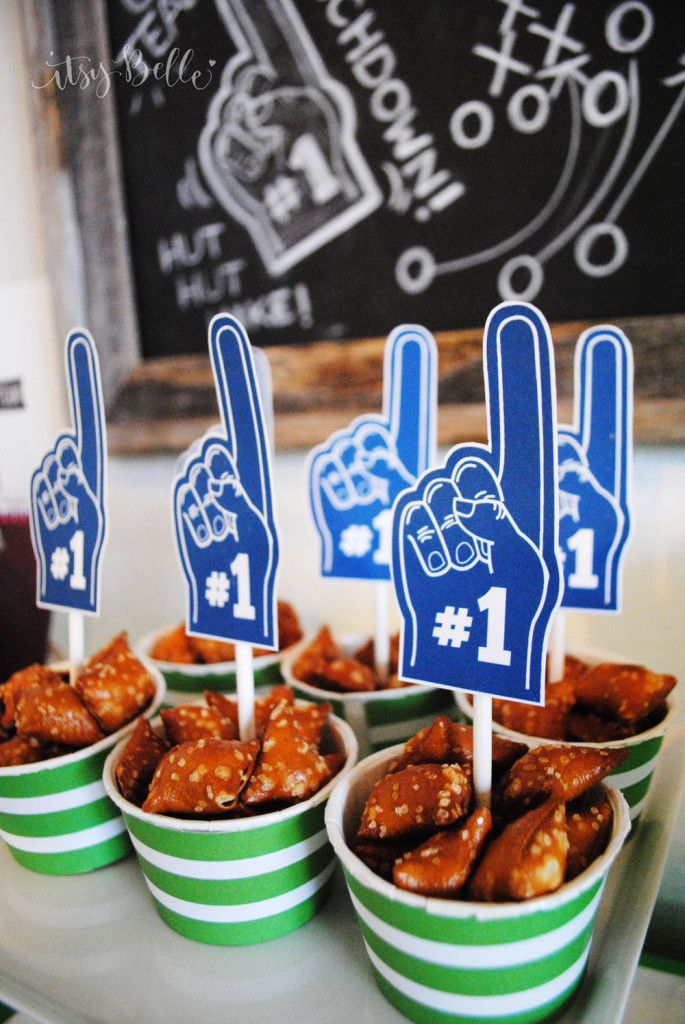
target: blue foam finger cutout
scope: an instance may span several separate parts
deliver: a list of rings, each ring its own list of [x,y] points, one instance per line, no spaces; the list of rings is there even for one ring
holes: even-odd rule
[[[576,346],[574,388],[574,426],[559,426],[559,458],[560,546],[564,575],[563,607],[610,612],[620,610],[623,553],[630,533],[631,506],[633,392],[633,368],[632,347],[623,332],[612,326],[599,326],[582,333]]]
[[[31,531],[37,566],[37,603],[40,607],[99,614],[101,563],[107,535],[106,483],[107,477],[104,407],[97,350],[89,333],[77,328],[66,339],[65,354],[67,384],[73,428],[58,434],[54,445],[46,454],[31,478]]]
[[[209,346],[222,424],[189,449],[175,477],[172,489],[172,512],[177,549],[186,584],[186,616],[188,634],[278,649],[276,583],[279,561],[279,541],[272,493],[270,445],[251,346],[241,322],[225,313],[213,318],[209,331]]]
[[[560,600],[561,582],[557,547],[556,404],[553,350],[547,323],[537,309],[524,303],[504,303],[491,312],[484,334],[484,365],[489,445],[461,444],[450,450],[444,465],[423,474],[415,486],[398,497],[393,514],[392,564],[394,584],[403,620],[400,647],[400,676],[405,679],[533,703],[543,702],[545,649],[550,619]]]
[[[321,542],[321,572],[324,577],[381,580],[390,580],[392,508],[397,496],[434,462],[437,400],[437,351],[432,334],[417,325],[402,325],[391,332],[386,344],[384,359],[384,395],[382,415],[370,414],[356,418],[347,428],[336,432],[311,452],[308,463],[309,500],[315,526]]]

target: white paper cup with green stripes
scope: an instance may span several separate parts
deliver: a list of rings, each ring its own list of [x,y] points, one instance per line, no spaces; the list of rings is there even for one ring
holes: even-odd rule
[[[105,764],[103,779],[107,793],[120,809],[158,913],[167,925],[187,938],[210,944],[238,946],[259,943],[287,934],[306,923],[323,903],[328,894],[336,862],[324,826],[324,810],[329,795],[350,770],[358,757],[355,736],[345,722],[331,716],[322,737],[321,751],[345,753],[346,761],[339,773],[312,798],[283,810],[240,819],[198,820],[147,813],[120,795],[114,772],[125,746],[123,742],[112,751]],[[159,719],[153,725],[161,730]]]
[[[232,661],[202,664],[180,664],[152,658],[150,652],[157,640],[174,629],[170,626],[146,635],[135,645],[136,655],[152,662],[162,674],[166,683],[166,705],[177,705],[186,703],[208,690],[223,693],[236,693],[236,662]],[[255,657],[253,661],[255,688],[260,689],[270,688],[283,682],[281,671],[281,660],[284,652],[279,651]]]
[[[408,739],[420,729],[429,724],[439,715],[456,716],[453,694],[448,690],[413,683],[401,688],[358,693],[342,693],[329,691],[302,681],[293,674],[293,664],[304,648],[311,644],[313,637],[309,636],[292,647],[284,656],[281,667],[284,680],[292,687],[298,697],[315,702],[329,702],[332,706],[334,714],[349,722],[358,740],[360,757]],[[361,635],[349,635],[336,640],[347,657],[368,639]]]
[[[613,809],[613,832],[605,852],[583,873],[551,894],[520,903],[492,904],[422,897],[400,889],[373,873],[351,850],[364,803],[376,781],[386,773],[390,761],[402,750],[401,746],[375,754],[361,762],[334,792],[326,812],[328,835],[340,860],[377,983],[388,1000],[407,1017],[422,1024],[532,1024],[554,1014],[570,999],[581,980],[587,960],[594,921],[606,876],[630,828],[625,800],[612,786],[603,787]]]
[[[37,872],[58,875],[88,872],[117,861],[127,855],[131,849],[122,817],[106,794],[102,781],[103,764],[112,748],[133,730],[137,718],[118,731],[83,749],[38,763],[0,768],[0,834],[18,863]],[[146,718],[155,713],[164,698],[165,684],[161,673],[146,660],[145,665],[155,682],[156,692],[153,702],[145,712]]]
[[[623,793],[628,805],[632,826],[636,826],[647,799],[649,788],[665,733],[675,714],[675,703],[671,697],[667,702],[667,711],[662,720],[650,729],[631,737],[600,743],[555,740],[524,734],[506,727],[493,720],[493,731],[505,738],[532,746],[544,744],[553,745],[579,745],[600,749],[628,749],[628,758],[609,775],[610,782]],[[626,659],[592,650],[575,650],[568,652],[590,665],[606,662],[626,663]],[[473,716],[472,706],[465,693],[457,692],[456,697],[460,714],[469,723]]]

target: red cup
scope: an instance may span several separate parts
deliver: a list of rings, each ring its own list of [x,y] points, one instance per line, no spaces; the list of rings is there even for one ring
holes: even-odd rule
[[[49,618],[49,611],[36,607],[36,563],[30,536],[29,513],[19,505],[0,500],[0,682],[4,682],[12,673],[35,662],[45,663]]]

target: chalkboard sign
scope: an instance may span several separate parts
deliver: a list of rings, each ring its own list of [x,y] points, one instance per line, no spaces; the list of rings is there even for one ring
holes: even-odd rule
[[[218,309],[236,313],[259,345],[384,335],[398,321],[420,322],[435,331],[478,325],[498,299],[534,300],[550,320],[596,320],[682,310],[682,268],[685,264],[683,132],[685,5],[666,0],[600,0],[581,4],[550,0],[164,0],[108,0],[106,6],[115,83],[123,176],[143,357],[204,351],[207,321]]]

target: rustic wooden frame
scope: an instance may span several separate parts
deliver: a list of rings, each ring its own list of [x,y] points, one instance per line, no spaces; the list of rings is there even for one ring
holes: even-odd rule
[[[90,326],[102,355],[103,383],[108,410],[110,451],[123,454],[182,450],[218,418],[208,359],[192,356],[141,361],[120,171],[113,95],[98,97],[93,89],[33,89],[36,149],[59,336],[80,321]],[[309,447],[360,413],[381,409],[383,338],[269,347],[267,351],[272,366],[277,448]],[[684,314],[616,320],[633,342],[636,368],[635,439],[646,442],[685,442]],[[445,445],[466,439],[484,439],[485,423],[481,354],[482,328],[437,333],[440,356],[440,395],[439,441]],[[22,0],[28,62],[35,82],[45,70],[46,53],[80,53],[108,61],[104,0]],[[571,415],[573,345],[585,323],[554,324],[560,420],[568,422]]]

